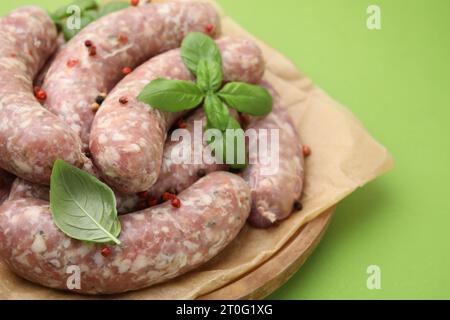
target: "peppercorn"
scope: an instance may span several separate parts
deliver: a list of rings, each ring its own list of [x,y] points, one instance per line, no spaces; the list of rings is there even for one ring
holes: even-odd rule
[[[185,129],[187,126],[186,121],[185,123],[184,119],[180,119],[177,124],[178,128],[183,129]]]
[[[197,176],[200,178],[202,178],[206,176],[206,171],[203,169],[199,169],[197,173]]]
[[[88,50],[89,52],[89,56],[96,56],[97,52],[96,47],[97,46],[93,45],[87,49],[90,49]]]
[[[127,104],[128,102],[128,98],[124,96],[125,97],[121,97],[119,100],[120,103],[123,104]]]
[[[303,208],[303,206],[301,202],[299,201],[295,201],[293,207],[294,211],[301,211]]]
[[[303,153],[304,157],[309,157],[311,154],[311,150],[309,146],[304,145],[303,148]]]
[[[84,42],[85,46],[89,48],[90,47],[92,47],[93,43],[91,40],[87,40]]]
[[[124,67],[122,70],[122,72],[124,75],[128,75],[129,74],[133,71],[132,68],[128,67]]]
[[[103,95],[99,95],[95,98],[95,102],[100,105],[104,102],[105,98]]]
[[[45,101],[47,97],[47,95],[45,91],[41,89],[42,90],[39,90],[36,94],[36,98],[41,101]]]
[[[105,248],[102,248],[101,253],[103,257],[108,257],[111,253],[112,252],[111,248],[107,247],[103,247]]]
[[[208,24],[205,29],[207,33],[212,33],[214,31],[215,27],[213,24]]]
[[[181,206],[181,202],[179,198],[174,198],[173,200],[172,198],[171,205],[176,208],[180,208]]]

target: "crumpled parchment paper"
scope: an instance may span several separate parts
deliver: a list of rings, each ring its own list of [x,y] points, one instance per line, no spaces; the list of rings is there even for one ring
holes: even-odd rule
[[[289,111],[305,144],[311,147],[312,155],[306,160],[306,183],[302,200],[304,209],[276,227],[268,230],[259,230],[246,226],[232,244],[223,252],[201,268],[171,281],[139,291],[107,297],[90,297],[44,288],[16,277],[0,261],[0,299],[74,299],[97,298],[142,299],[192,299],[211,292],[232,282],[241,276],[253,270],[272,257],[296,232],[299,228],[316,217],[351,193],[357,188],[362,186],[393,167],[393,159],[385,148],[373,139],[357,119],[344,107],[334,101],[324,92],[301,73],[289,60],[267,45],[257,40],[226,15],[219,9],[223,16],[222,25],[223,34],[249,37],[257,41],[263,50],[267,61],[266,79],[272,83],[281,95],[283,104]],[[156,0],[152,2],[165,2],[168,0]]]

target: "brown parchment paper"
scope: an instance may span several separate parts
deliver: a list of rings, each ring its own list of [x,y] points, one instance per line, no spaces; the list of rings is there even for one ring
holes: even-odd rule
[[[385,148],[372,138],[358,120],[344,107],[334,101],[300,72],[291,62],[269,46],[257,40],[226,15],[219,9],[223,17],[222,22],[223,34],[245,36],[256,40],[263,50],[267,63],[266,79],[272,83],[281,95],[283,104],[289,111],[295,122],[302,139],[312,150],[312,155],[306,160],[306,183],[302,202],[305,208],[277,227],[269,230],[258,230],[246,226],[232,244],[221,254],[199,269],[169,282],[139,291],[107,297],[90,297],[52,290],[32,284],[15,276],[0,261],[0,299],[75,299],[98,298],[133,299],[192,299],[211,292],[232,282],[243,275],[255,269],[274,255],[296,232],[299,228],[319,215],[355,190],[393,167],[393,159]],[[152,2],[164,2],[168,0],[160,0]]]

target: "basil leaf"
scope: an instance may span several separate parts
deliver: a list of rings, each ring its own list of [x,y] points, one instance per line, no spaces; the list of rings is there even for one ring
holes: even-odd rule
[[[80,9],[80,14],[87,10],[93,9],[97,9],[98,5],[96,1],[94,0],[77,0],[67,5],[60,7],[51,14],[52,19],[56,22],[61,22],[61,20],[70,16],[70,15],[67,11],[69,7],[74,5],[79,7]]]
[[[98,5],[96,1],[94,0],[77,0],[72,3],[72,5],[75,5],[80,7],[81,12],[92,9],[97,9],[98,7]]]
[[[199,61],[197,69],[197,85],[205,92],[211,91],[215,92],[221,87],[223,79],[222,65],[216,61],[203,59]]]
[[[194,75],[197,75],[197,70],[200,60],[211,60],[216,62],[220,65],[222,65],[222,60],[220,51],[213,39],[201,33],[197,32],[193,32],[186,36],[182,43],[181,50],[181,55],[185,65]]]
[[[60,21],[68,16],[67,11],[68,6],[64,6],[59,8],[50,14],[50,15],[52,19],[55,23]]]
[[[245,134],[241,127],[240,123],[233,117],[229,116],[226,130],[222,130],[220,136],[212,138],[207,141],[208,145],[214,143],[216,150],[218,147],[222,147],[223,152],[220,152],[215,156],[224,163],[228,164],[232,169],[239,170],[244,169],[248,164],[248,156],[246,152],[245,145]],[[231,152],[232,144],[230,146],[231,139],[234,139],[234,159],[227,159],[227,154]],[[210,124],[206,124],[205,130],[214,129]],[[240,152],[244,152],[243,156],[239,157]],[[241,140],[242,144],[239,144],[239,140]],[[234,133],[236,136],[232,137]]]
[[[57,160],[54,165],[51,176],[50,195],[50,207],[55,223],[61,231],[70,237],[79,240],[97,243],[108,243],[113,242],[120,245],[120,241],[116,238],[120,235],[121,228],[116,209],[116,199],[112,190],[105,184],[101,182],[96,178],[81,170],[68,164],[61,160]]]
[[[75,28],[73,29],[68,27],[67,22],[67,20],[64,21],[62,27],[64,37],[66,41],[68,41],[74,37],[77,34],[84,28],[92,22],[96,20],[97,16],[97,14],[94,10],[95,13],[92,12],[92,10],[88,10],[90,11],[87,11],[81,16],[80,21],[80,28]]]
[[[99,15],[98,11],[96,10],[86,10],[82,15],[82,17],[86,17],[87,19],[91,19],[89,23],[90,23],[98,19]]]
[[[207,119],[209,126],[221,130],[226,130],[229,120],[229,111],[227,106],[214,94],[207,94],[204,103],[204,109]]]
[[[218,94],[229,106],[240,112],[246,113],[255,116],[263,116],[268,114],[271,112],[273,103],[271,94],[263,87],[239,82],[234,82],[225,85],[223,89]]]
[[[139,95],[136,99],[147,104],[154,108],[167,112],[176,112],[194,108],[201,104],[205,94],[193,83],[188,81],[160,79],[156,79],[148,84]]]
[[[102,17],[108,14],[124,9],[130,7],[130,6],[129,2],[122,2],[116,1],[114,2],[110,2],[101,7],[100,11],[99,12],[99,17]]]

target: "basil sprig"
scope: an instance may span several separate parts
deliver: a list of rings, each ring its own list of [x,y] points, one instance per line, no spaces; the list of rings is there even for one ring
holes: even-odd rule
[[[220,130],[224,136],[227,130],[241,129],[239,124],[229,113],[229,107],[241,112],[256,116],[263,116],[269,114],[272,109],[272,97],[264,87],[238,82],[233,82],[226,85],[222,88],[223,79],[222,58],[219,48],[213,39],[201,33],[193,32],[186,36],[182,43],[181,54],[184,64],[196,78],[196,83],[177,80],[157,79],[149,83],[138,96],[138,100],[162,111],[177,112],[194,108],[203,103],[207,121],[207,128]]]
[[[63,33],[65,40],[68,41],[81,31],[85,27],[94,21],[110,13],[124,9],[130,6],[129,2],[116,1],[110,2],[100,7],[95,0],[76,0],[69,4],[59,8],[50,14],[55,24]],[[80,29],[70,28],[67,23],[67,20],[72,13],[68,10],[70,6],[77,6],[80,10]]]
[[[51,176],[50,193],[50,207],[55,223],[59,229],[71,238],[93,243],[111,243],[120,244],[118,237],[121,231],[121,227],[116,208],[116,199],[114,193],[108,186],[89,174],[61,160],[57,160],[54,165]]]

